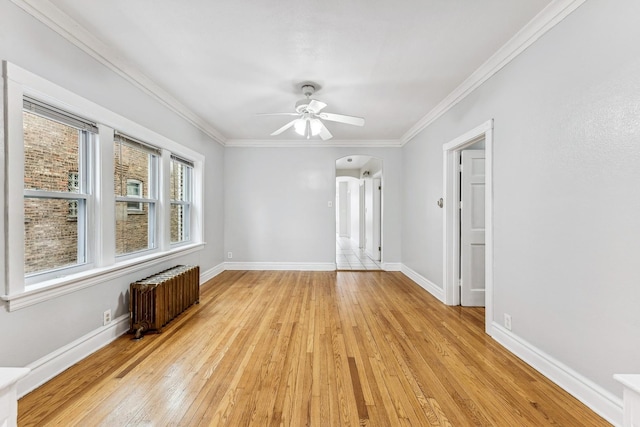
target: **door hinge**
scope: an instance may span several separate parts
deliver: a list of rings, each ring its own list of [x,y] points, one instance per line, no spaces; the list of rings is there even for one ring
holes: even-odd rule
[[[379,246],[378,249],[378,251],[381,251],[381,246]]]
[[[378,190],[381,190],[381,186],[380,187],[379,185]]]
[[[459,201],[459,209],[462,209],[463,207],[463,202],[461,201]]]
[[[457,171],[462,172],[463,170],[463,165],[461,164],[459,164],[459,170]]]

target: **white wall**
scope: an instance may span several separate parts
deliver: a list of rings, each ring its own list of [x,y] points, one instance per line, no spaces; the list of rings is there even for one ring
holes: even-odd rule
[[[233,251],[233,262],[277,262],[318,263],[335,262],[335,210],[328,207],[328,201],[335,201],[335,160],[348,155],[362,154],[374,156],[383,160],[385,189],[384,202],[384,224],[385,262],[400,262],[400,231],[402,176],[400,148],[341,148],[337,147],[315,148],[250,148],[228,147],[225,152],[225,252]]]
[[[463,101],[423,131],[403,148],[404,189],[402,254],[404,264],[436,284],[442,286],[442,211],[435,203],[442,195],[442,144],[494,117],[493,175],[494,179],[494,321],[501,323],[505,312],[512,315],[513,333],[606,390],[621,397],[621,387],[611,379],[615,372],[640,372],[640,290],[637,263],[640,258],[640,42],[640,2],[633,0],[589,0]]]
[[[222,263],[223,223],[222,197],[223,193],[223,148],[184,120],[120,77],[9,2],[0,2],[0,59],[9,61],[171,139],[205,155],[205,234],[206,248],[199,252],[171,260],[171,264],[185,263],[199,264],[204,272]],[[2,301],[0,309],[0,366],[24,366],[102,327],[102,312],[111,307],[114,319],[128,312],[127,300],[128,284],[136,279],[155,272],[159,268],[147,269],[76,292],[9,313]],[[0,131],[5,127],[0,114]],[[4,190],[0,189],[0,199],[4,199]]]

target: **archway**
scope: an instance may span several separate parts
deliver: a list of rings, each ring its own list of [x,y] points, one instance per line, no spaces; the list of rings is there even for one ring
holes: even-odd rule
[[[382,160],[371,156],[363,155],[352,155],[340,158],[336,162],[336,265],[338,270],[380,270],[382,261]]]

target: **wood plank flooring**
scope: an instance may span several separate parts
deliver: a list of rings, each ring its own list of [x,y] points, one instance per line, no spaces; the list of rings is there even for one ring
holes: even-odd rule
[[[185,312],[158,335],[147,335],[139,342],[126,335],[61,374],[19,401],[19,426],[109,426],[166,425],[195,426],[305,426],[402,426],[602,426],[608,423],[497,344],[484,333],[484,309],[445,306],[398,272],[224,272],[202,287],[201,303]]]

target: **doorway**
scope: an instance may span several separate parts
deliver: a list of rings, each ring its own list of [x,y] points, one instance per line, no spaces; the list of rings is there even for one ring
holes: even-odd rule
[[[380,270],[382,261],[382,160],[373,157],[364,155],[352,155],[341,158],[336,161],[336,198],[335,202],[336,212],[336,265],[338,270]]]
[[[484,286],[485,324],[485,331],[491,336],[491,325],[493,318],[493,256],[492,203],[493,199],[492,188],[492,157],[493,135],[493,121],[490,120],[453,140],[443,146],[444,189],[443,241],[444,269],[445,303],[449,305],[461,305],[460,284],[460,279],[462,275],[462,264],[461,259],[463,247],[461,236],[463,225],[461,221],[460,206],[462,191],[462,177],[460,173],[460,160],[463,152],[483,140],[484,148],[483,172],[484,184],[481,196],[484,206],[481,210],[482,218],[484,225],[484,236],[483,254],[477,253],[474,262],[483,264],[484,270],[483,278],[474,278],[476,284],[481,282]],[[475,196],[477,200],[480,194],[476,192]],[[464,209],[464,200],[462,204]]]

